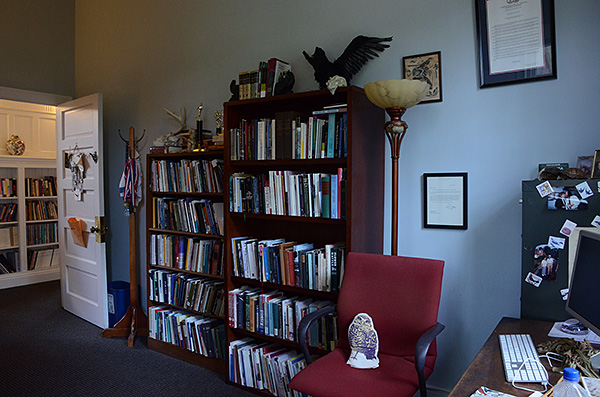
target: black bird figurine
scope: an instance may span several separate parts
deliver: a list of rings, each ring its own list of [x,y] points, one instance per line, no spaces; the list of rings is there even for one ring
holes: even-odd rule
[[[382,43],[392,41],[392,37],[382,38],[370,37],[359,35],[352,40],[340,57],[333,62],[329,61],[323,49],[316,47],[314,53],[311,58],[304,50],[303,54],[314,69],[315,80],[318,82],[321,89],[325,89],[328,80],[332,77],[338,75],[345,78],[348,85],[351,79],[369,60],[379,56],[376,51],[381,52],[390,46]]]

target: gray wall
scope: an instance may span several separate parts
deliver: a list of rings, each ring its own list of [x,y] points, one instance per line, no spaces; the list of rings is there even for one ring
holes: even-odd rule
[[[28,0],[24,1],[0,0],[1,19],[0,28],[0,86],[63,95],[71,97],[75,95],[75,0]]]
[[[256,68],[259,62],[274,56],[291,62],[296,78],[296,91],[317,89],[312,70],[300,52],[320,46],[332,57],[337,57],[353,37],[360,34],[395,37],[390,48],[369,64],[352,81],[359,87],[370,81],[401,77],[402,56],[441,50],[442,54],[444,102],[411,107],[404,116],[410,127],[403,143],[400,164],[399,254],[444,259],[446,263],[440,319],[448,327],[439,340],[440,358],[429,385],[450,390],[502,316],[519,316],[521,207],[519,203],[521,180],[535,178],[538,163],[562,161],[575,165],[579,155],[591,155],[598,146],[598,116],[600,17],[600,4],[597,0],[555,1],[559,79],[484,89],[478,88],[474,0],[406,0],[394,2],[382,0],[290,1],[125,1],[76,1],[75,68],[77,97],[101,91],[104,96],[104,124],[107,168],[106,179],[107,210],[110,229],[110,279],[128,279],[127,222],[118,193],[118,183],[124,163],[124,147],[117,133],[133,126],[138,134],[146,128],[148,138],[139,150],[144,155],[155,138],[176,128],[161,106],[177,112],[185,106],[190,114],[203,101],[206,126],[214,128],[213,114],[229,97],[229,83],[239,72]],[[464,231],[422,229],[421,175],[426,172],[469,172],[469,229]],[[0,79],[0,85],[62,93],[69,90],[45,86],[32,73]],[[388,222],[386,226],[385,253],[390,251]],[[16,67],[24,67],[22,57]],[[146,254],[140,251],[142,264]],[[389,222],[389,208],[384,217]]]
[[[446,264],[440,320],[448,326],[439,341],[440,358],[430,385],[450,390],[502,316],[519,316],[521,207],[519,203],[521,180],[535,178],[538,162],[566,161],[576,165],[577,156],[592,154],[598,146],[598,88],[600,2],[594,0],[556,1],[556,25],[559,79],[485,89],[478,88],[474,1],[470,0],[338,1],[195,1],[77,1],[76,68],[78,96],[100,91],[104,94],[106,142],[117,149],[106,154],[111,168],[106,178],[111,230],[126,230],[117,188],[123,162],[123,149],[116,132],[132,126],[154,138],[176,128],[160,106],[176,111],[185,106],[191,114],[201,101],[205,108],[205,124],[214,129],[212,115],[229,97],[228,84],[241,71],[257,68],[258,62],[274,56],[289,61],[296,76],[296,91],[317,89],[310,67],[302,55],[302,49],[310,53],[318,44],[332,57],[337,57],[353,37],[360,34],[395,37],[391,47],[356,76],[352,83],[361,86],[370,81],[401,77],[402,56],[440,50],[442,54],[444,102],[409,108],[405,118],[410,126],[402,148],[400,163],[400,254],[444,259]],[[424,230],[421,225],[421,175],[426,172],[454,172],[469,172],[469,229],[465,231]],[[127,241],[122,233],[113,232],[110,243],[113,278],[127,278]],[[389,224],[386,225],[386,252],[389,252]],[[383,132],[374,131],[375,139],[383,139]],[[141,151],[146,153],[151,143],[147,141]]]

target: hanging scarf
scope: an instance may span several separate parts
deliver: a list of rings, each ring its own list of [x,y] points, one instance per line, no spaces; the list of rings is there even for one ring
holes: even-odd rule
[[[139,154],[136,150],[135,155],[135,159],[128,157],[126,161],[124,170],[119,185],[119,189],[120,195],[123,199],[124,203],[125,212],[128,216],[131,212],[135,212],[135,207],[138,205],[142,198],[142,169]]]

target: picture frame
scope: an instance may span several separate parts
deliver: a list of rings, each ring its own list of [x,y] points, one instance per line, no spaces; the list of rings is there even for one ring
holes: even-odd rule
[[[468,188],[468,176],[466,172],[461,172],[457,173],[423,173],[424,215],[424,228],[459,229],[466,230],[468,227],[468,202],[467,198]]]
[[[476,15],[479,61],[480,89],[496,85],[520,83],[526,81],[557,78],[556,46],[555,31],[554,0],[529,0],[525,1],[513,0],[476,0]],[[527,46],[522,45],[529,42]]]
[[[584,172],[586,178],[590,178],[592,171],[594,167],[594,156],[579,156],[578,159],[577,164],[577,168],[580,169]]]
[[[594,179],[599,179],[600,177],[600,150],[596,150],[594,155],[593,166],[591,173],[591,178]]]
[[[429,85],[429,89],[426,96],[420,103],[435,102],[442,102],[442,80],[441,51],[427,53],[402,57],[403,69],[403,78],[405,79],[426,81]]]

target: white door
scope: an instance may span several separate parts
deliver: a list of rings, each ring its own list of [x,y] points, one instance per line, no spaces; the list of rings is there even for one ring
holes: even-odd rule
[[[57,106],[56,122],[57,126],[57,174],[59,218],[59,234],[61,273],[61,300],[64,309],[102,328],[108,328],[107,298],[106,259],[105,243],[97,243],[94,233],[89,233],[90,228],[94,225],[96,216],[104,216],[104,210],[102,136],[102,94],[95,94]],[[76,198],[73,180],[73,173],[66,163],[65,155],[83,153],[84,175],[80,198]],[[68,222],[69,217],[83,220],[83,239],[87,246],[75,244]],[[97,155],[97,162],[92,158]]]

